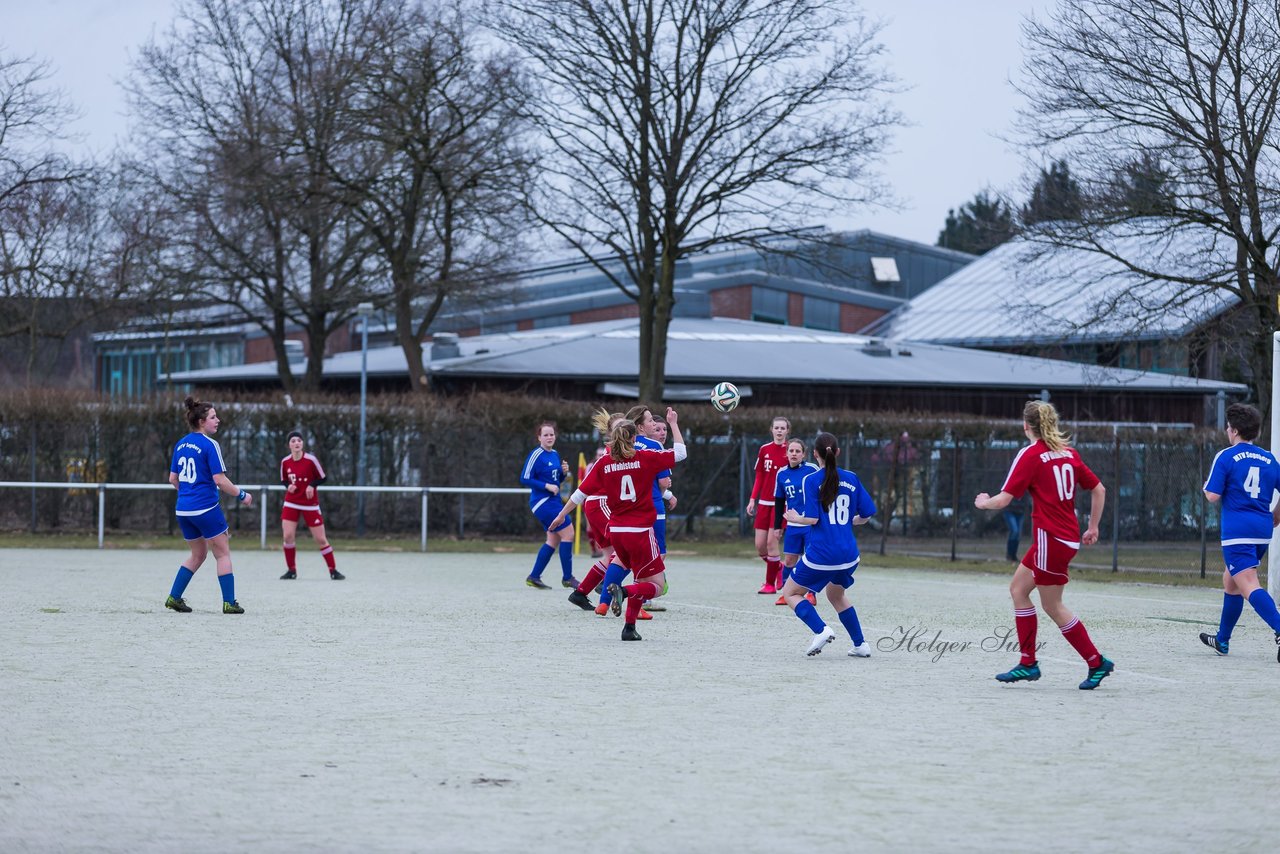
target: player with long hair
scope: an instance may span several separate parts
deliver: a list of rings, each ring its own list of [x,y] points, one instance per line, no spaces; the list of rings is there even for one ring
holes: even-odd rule
[[[520,477],[520,483],[530,489],[529,505],[531,511],[546,530],[546,539],[536,556],[532,571],[526,579],[527,586],[544,590],[552,588],[541,580],[542,574],[558,548],[562,570],[562,587],[574,588],[579,584],[572,574],[572,549],[573,531],[572,524],[556,514],[564,506],[559,496],[560,485],[569,473],[568,462],[562,460],[554,448],[556,440],[556,424],[550,420],[539,423],[535,433],[540,445],[527,455]],[[552,526],[552,520],[557,518],[563,520]]]
[[[585,499],[580,503],[587,522],[588,536],[593,547],[601,552],[601,557],[595,562],[582,581],[568,596],[570,602],[585,610],[593,610],[602,617],[609,612],[609,603],[603,602],[596,606],[590,601],[589,594],[602,583],[612,562],[613,552],[609,531],[610,509],[605,495],[584,495]],[[610,413],[602,408],[593,416],[592,423],[601,435],[607,437],[613,424],[626,417],[619,413]],[[607,447],[602,446],[598,449],[596,457],[588,467],[583,479],[608,455]],[[563,509],[566,518],[575,504],[572,500]]]
[[[325,562],[332,580],[344,580],[346,576],[337,570],[332,546],[327,540],[324,522],[318,500],[318,488],[326,479],[325,471],[317,457],[305,450],[305,440],[300,431],[291,431],[288,436],[289,454],[282,459],[280,465],[280,479],[286,490],[281,515],[283,549],[287,571],[280,577],[283,581],[296,579],[296,534],[299,517],[304,521]]]
[[[1058,411],[1047,402],[1032,400],[1023,409],[1023,431],[1030,443],[1017,453],[1000,492],[995,497],[983,492],[974,497],[977,509],[1000,510],[1028,491],[1032,497],[1033,543],[1015,569],[1010,588],[1021,655],[1019,665],[994,677],[1004,683],[1039,680],[1041,674],[1036,654],[1038,616],[1030,594],[1038,589],[1043,608],[1056,623],[1064,637],[1085,661],[1089,672],[1078,688],[1091,691],[1114,671],[1115,665],[1097,650],[1082,622],[1062,603],[1064,588],[1069,581],[1069,564],[1083,544],[1092,546],[1099,538],[1098,526],[1105,503],[1105,487],[1070,445],[1070,438],[1060,429]],[[1081,536],[1074,500],[1078,487],[1090,493],[1091,501],[1088,527]]]
[[[870,657],[870,645],[866,640],[856,611],[846,592],[854,583],[854,572],[861,561],[853,526],[863,524],[876,514],[876,504],[854,472],[837,467],[839,449],[835,435],[822,431],[814,440],[814,457],[823,467],[803,477],[800,490],[800,509],[786,508],[785,517],[789,525],[807,527],[803,555],[781,590],[786,602],[815,635],[805,654],[814,656],[835,639],[835,633],[819,616],[814,605],[804,594],[824,591],[853,642],[849,656],[863,658]]]
[[[192,611],[183,598],[185,589],[212,549],[214,554],[225,614],[243,614],[244,610],[236,600],[228,533],[229,527],[220,505],[219,492],[233,495],[246,506],[252,506],[252,495],[234,485],[226,476],[226,467],[220,446],[213,437],[218,431],[220,420],[213,405],[188,396],[184,401],[185,417],[191,431],[176,444],[172,453],[169,481],[178,493],[175,511],[183,536],[190,548],[190,555],[180,566],[165,604],[166,608],[183,613]]]
[[[776,475],[787,465],[786,445],[791,425],[787,418],[778,415],[771,423],[772,441],[760,447],[755,465],[753,488],[745,511],[753,518],[754,536],[757,552],[765,564],[765,581],[757,593],[762,594],[774,594],[781,585],[781,563],[779,538],[771,534],[779,527],[774,524]]]
[[[786,526],[785,511],[791,507],[802,513],[801,481],[819,468],[815,463],[806,460],[807,450],[804,440],[793,438],[786,443],[787,466],[777,472],[774,499],[775,509],[772,536],[781,541],[782,567],[781,582],[784,586],[803,552],[805,536],[810,529],[806,526]],[[775,604],[780,606],[788,604],[784,595],[780,595]],[[816,604],[816,595],[810,591],[806,596],[812,604]]]
[[[1215,456],[1203,490],[1208,501],[1221,503],[1221,543],[1225,566],[1223,576],[1223,602],[1218,632],[1199,634],[1200,641],[1220,655],[1228,655],[1230,639],[1246,600],[1275,633],[1278,662],[1280,658],[1280,612],[1268,591],[1260,586],[1257,575],[1261,559],[1266,553],[1274,528],[1280,524],[1280,504],[1271,509],[1275,493],[1280,486],[1280,466],[1272,453],[1253,444],[1260,431],[1261,415],[1257,408],[1237,402],[1226,409],[1228,447]]]
[[[626,619],[621,637],[625,642],[642,640],[634,627],[643,602],[659,597],[666,590],[665,567],[654,533],[653,525],[657,514],[651,497],[653,483],[660,473],[688,456],[678,424],[676,410],[668,408],[666,416],[675,442],[672,450],[636,450],[637,428],[635,422],[623,419],[614,423],[608,435],[609,456],[591,469],[571,498],[571,504],[581,504],[590,495],[605,495],[610,509],[609,534],[615,553],[611,571],[616,567],[633,574],[635,581],[631,585],[612,584],[608,591],[611,595],[611,609],[615,615],[622,613],[621,599],[626,598]],[[566,519],[570,508],[566,505],[557,519]]]
[[[628,410],[623,416],[636,426],[636,450],[662,450],[665,439],[666,424],[655,417],[650,406],[639,404]],[[668,499],[674,507],[675,500],[670,491],[671,482],[671,471],[667,470],[659,473],[652,486],[652,498],[655,509],[654,536],[660,552],[666,558],[666,512]],[[625,571],[615,563],[610,566],[604,579],[597,613],[603,615],[612,603],[611,588],[620,584],[625,577]],[[637,619],[644,620],[652,619],[649,611],[642,609]],[[661,605],[655,605],[654,610],[665,610]],[[662,436],[662,440],[657,439],[658,434]]]

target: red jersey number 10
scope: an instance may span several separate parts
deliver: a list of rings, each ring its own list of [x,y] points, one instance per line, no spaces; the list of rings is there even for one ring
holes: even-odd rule
[[[1073,500],[1076,486],[1074,468],[1069,464],[1053,466],[1052,470],[1058,495],[1061,501],[1068,501]]]

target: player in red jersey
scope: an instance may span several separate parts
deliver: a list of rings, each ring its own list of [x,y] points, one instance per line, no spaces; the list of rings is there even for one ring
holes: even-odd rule
[[[286,490],[281,517],[286,571],[280,578],[284,580],[296,579],[296,531],[299,518],[306,524],[326,563],[332,580],[344,580],[345,576],[337,570],[332,547],[327,540],[323,519],[318,500],[317,489],[326,479],[324,469],[315,455],[305,452],[305,442],[300,432],[292,431],[288,437],[290,453],[280,461],[280,478]]]
[[[1051,404],[1032,400],[1024,407],[1024,432],[1031,444],[1018,452],[999,495],[977,494],[974,504],[978,509],[999,510],[1028,491],[1032,497],[1033,544],[1015,570],[1010,587],[1021,654],[1020,665],[995,677],[1000,682],[1034,681],[1041,677],[1036,656],[1037,615],[1030,593],[1038,588],[1043,608],[1056,623],[1065,638],[1085,660],[1090,672],[1079,687],[1087,691],[1094,688],[1115,669],[1112,662],[1097,651],[1084,626],[1062,602],[1063,590],[1068,581],[1068,566],[1082,544],[1091,545],[1099,540],[1098,524],[1104,507],[1106,489],[1060,430],[1057,411]],[[1091,504],[1087,530],[1081,536],[1073,499],[1079,487],[1091,493]]]
[[[774,440],[759,449],[755,466],[755,476],[751,496],[746,509],[747,514],[754,517],[755,544],[759,555],[766,565],[765,581],[758,594],[774,594],[780,587],[781,562],[779,537],[774,534],[773,519],[777,472],[788,465],[786,447],[791,424],[787,418],[780,416],[773,419],[771,430]]]
[[[657,515],[652,496],[654,481],[661,472],[687,457],[675,410],[668,408],[666,417],[674,439],[672,450],[638,450],[635,444],[637,428],[634,422],[626,420],[616,421],[610,429],[608,441],[609,456],[595,465],[571,497],[571,503],[580,504],[590,495],[605,495],[610,510],[609,533],[615,552],[614,564],[633,573],[635,583],[628,585],[612,584],[609,589],[614,614],[621,613],[621,598],[626,598],[626,619],[621,637],[625,642],[642,640],[634,627],[643,601],[659,597],[666,589],[665,566],[653,530]],[[570,511],[567,504],[560,518]]]
[[[611,513],[604,494],[586,496],[583,502],[572,502],[564,507],[566,516],[576,504],[580,503],[587,521],[588,535],[593,547],[601,551],[602,556],[591,568],[582,581],[568,596],[570,602],[585,610],[594,610],[597,615],[604,616],[610,611],[607,602],[594,607],[588,596],[604,578],[614,554],[608,528]],[[619,413],[610,413],[602,409],[593,418],[593,424],[602,435],[607,437],[613,423],[626,417]],[[606,447],[597,449],[596,459],[590,464],[583,476],[583,481],[599,463],[609,455]],[[640,619],[647,619],[649,615],[642,613]]]

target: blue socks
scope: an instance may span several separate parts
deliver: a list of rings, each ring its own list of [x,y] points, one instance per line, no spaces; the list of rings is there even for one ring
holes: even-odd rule
[[[1228,643],[1235,627],[1242,613],[1244,602],[1244,597],[1237,594],[1228,594],[1224,592],[1222,611],[1219,628],[1216,637],[1220,643]]]
[[[219,583],[222,591],[223,601],[227,603],[235,603],[234,586],[234,576],[232,572],[227,574],[218,576]]]
[[[176,599],[180,599],[195,573],[184,566],[180,566],[171,589],[170,595]]]
[[[573,544],[570,542],[561,542],[559,546],[559,553],[563,576],[564,580],[569,580],[572,576],[572,550]]]
[[[815,634],[822,632],[826,625],[817,612],[814,606],[805,599],[802,598],[795,608],[795,613],[812,631]]]
[[[1280,635],[1280,613],[1277,609],[1275,602],[1266,590],[1260,587],[1249,596],[1249,603],[1274,632]]]
[[[865,639],[863,633],[855,608],[851,606],[847,609],[837,614],[839,618],[849,634],[854,645],[858,646],[864,643]]]
[[[602,584],[602,590],[599,601],[604,604],[611,604],[612,598],[608,591],[611,584],[621,584],[628,572],[627,569],[615,563],[611,563],[607,569]]]
[[[540,579],[542,574],[556,550],[553,547],[544,543],[538,553],[535,559],[534,565],[529,577],[536,579]]]

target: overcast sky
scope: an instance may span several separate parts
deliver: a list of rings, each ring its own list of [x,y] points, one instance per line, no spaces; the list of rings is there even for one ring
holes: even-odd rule
[[[827,224],[835,228],[865,228],[933,244],[950,208],[957,207],[986,185],[1022,196],[1023,159],[997,137],[1007,132],[1020,102],[1009,83],[1021,66],[1020,24],[1026,14],[1043,14],[1055,0],[862,0],[863,10],[888,22],[883,34],[890,68],[906,89],[894,102],[912,126],[900,129],[882,172],[904,203],[902,211],[863,211]],[[8,54],[34,54],[53,63],[56,81],[84,113],[75,127],[94,150],[105,151],[127,132],[123,97],[118,83],[127,73],[130,54],[154,32],[162,30],[171,17],[174,0],[0,0],[0,47]]]

